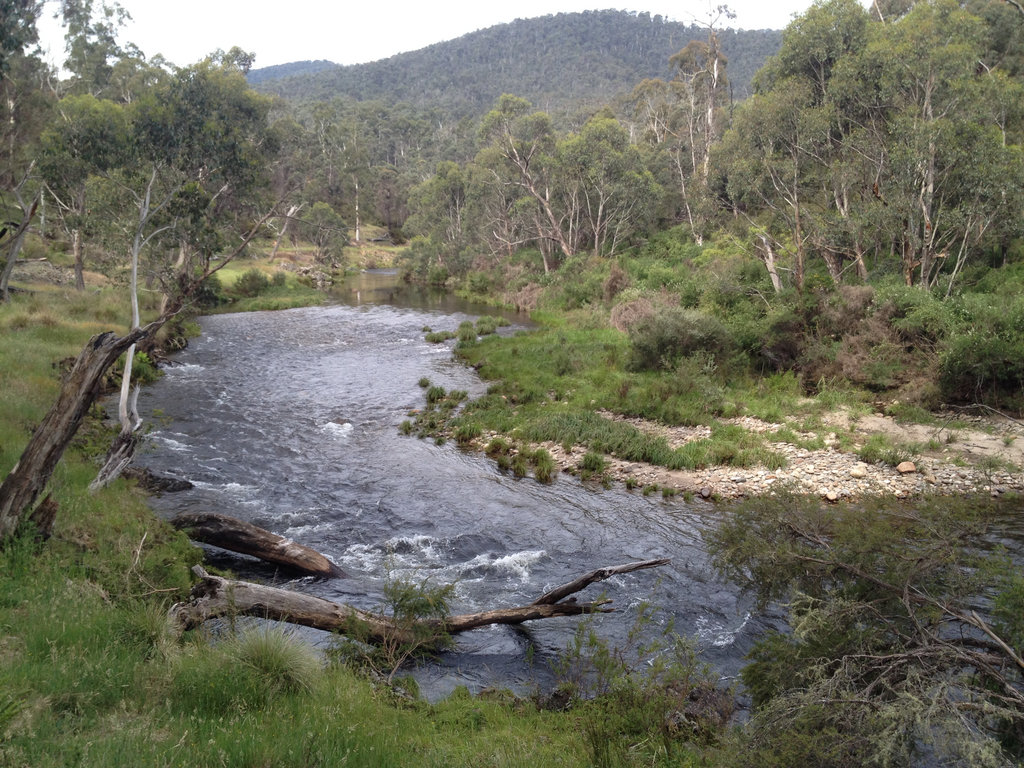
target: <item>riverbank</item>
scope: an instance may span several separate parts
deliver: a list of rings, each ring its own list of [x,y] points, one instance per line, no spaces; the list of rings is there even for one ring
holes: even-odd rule
[[[440,425],[439,434],[485,451],[496,437],[528,453],[543,448],[561,471],[621,483],[645,493],[724,500],[754,497],[784,491],[839,502],[874,496],[904,499],[933,494],[998,496],[1024,493],[1024,421],[986,409],[951,409],[936,413],[898,403],[871,404],[868,394],[854,389],[824,390],[815,397],[805,396],[793,376],[734,377],[725,385],[697,366],[661,373],[634,373],[623,364],[630,352],[627,337],[613,330],[576,329],[562,317],[533,333],[475,338],[463,324],[454,353],[492,382],[488,396],[466,406],[462,414]]]
[[[787,464],[783,468],[717,466],[702,470],[671,470],[653,465],[607,457],[605,474],[617,482],[708,499],[739,499],[782,491],[819,497],[830,502],[853,500],[867,496],[890,496],[901,500],[925,494],[956,495],[988,494],[996,498],[1006,493],[1024,493],[1024,473],[1018,468],[1024,464],[1024,425],[1008,419],[977,419],[975,429],[960,420],[955,429],[901,423],[880,413],[850,422],[848,412],[838,411],[824,416],[825,424],[853,433],[861,448],[875,435],[883,435],[902,445],[919,445],[922,452],[894,465],[883,461],[867,462],[855,451],[841,449],[836,431],[823,439],[827,446],[816,451],[771,438],[788,427],[748,417],[725,421],[765,435],[770,449],[784,456]],[[606,418],[626,421],[642,431],[664,437],[673,449],[711,436],[710,427],[671,427],[605,413]],[[579,445],[568,451],[555,442],[543,443],[563,472],[577,472],[588,449]],[[800,436],[812,442],[816,436],[806,432]],[[945,431],[948,442],[937,437]],[[933,450],[928,448],[929,441],[935,441]]]

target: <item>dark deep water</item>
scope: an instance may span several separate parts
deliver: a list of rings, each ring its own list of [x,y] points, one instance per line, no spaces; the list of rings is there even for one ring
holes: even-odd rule
[[[349,580],[296,579],[254,561],[219,554],[216,561],[245,577],[265,579],[330,599],[372,608],[379,603],[386,573],[457,584],[454,613],[528,603],[549,588],[597,567],[656,557],[672,557],[670,566],[617,578],[585,590],[580,599],[594,598],[604,590],[620,611],[596,619],[598,631],[612,643],[620,642],[635,620],[637,603],[647,599],[675,621],[676,632],[695,635],[706,659],[725,677],[733,677],[764,622],[736,590],[713,575],[698,532],[715,521],[715,507],[647,497],[623,489],[595,490],[564,474],[551,486],[501,473],[487,458],[400,434],[397,428],[409,409],[424,405],[419,378],[478,396],[487,388],[472,371],[453,361],[450,346],[425,343],[423,327],[454,330],[460,322],[494,310],[464,305],[447,296],[403,292],[391,276],[370,273],[337,292],[338,305],[285,311],[214,316],[202,319],[203,334],[167,368],[163,379],[143,392],[139,408],[153,429],[138,462],[156,472],[192,480],[196,489],[153,499],[154,508],[167,517],[183,511],[212,511],[239,517],[322,551],[349,573]],[[464,634],[439,661],[422,664],[416,673],[423,694],[436,699],[462,683],[474,691],[493,684],[521,690],[550,681],[549,664],[568,643],[578,620],[556,619],[515,627],[491,627]],[[329,636],[309,630],[311,636],[329,643]]]

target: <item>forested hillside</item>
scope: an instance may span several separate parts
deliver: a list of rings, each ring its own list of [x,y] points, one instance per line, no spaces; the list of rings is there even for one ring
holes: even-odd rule
[[[435,107],[456,118],[484,113],[502,93],[516,93],[540,108],[559,115],[597,109],[632,89],[641,79],[670,76],[669,58],[693,40],[703,40],[707,34],[706,28],[664,20],[661,16],[606,10],[523,19],[472,33],[454,40],[368,64],[332,67],[289,76],[275,68],[250,72],[250,81],[261,90],[280,94],[294,101],[344,99],[363,101],[406,102],[420,108]],[[773,30],[741,31],[722,29],[719,33],[723,55],[728,59],[733,98],[739,100],[748,96],[753,75],[768,57],[777,51],[782,33]]]
[[[324,60],[307,61],[303,61],[265,67],[250,70],[247,74],[247,79],[251,85],[256,86],[264,82],[294,77],[309,76],[327,69],[331,69],[340,66],[330,61]]]

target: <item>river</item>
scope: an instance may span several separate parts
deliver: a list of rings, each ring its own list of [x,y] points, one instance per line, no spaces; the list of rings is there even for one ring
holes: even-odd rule
[[[764,622],[737,590],[714,575],[701,541],[700,529],[716,522],[715,506],[649,497],[617,487],[603,491],[562,474],[552,486],[513,477],[484,456],[399,434],[398,425],[425,402],[420,379],[478,396],[488,385],[452,357],[450,344],[427,344],[423,328],[455,330],[460,322],[493,311],[445,296],[404,290],[389,275],[367,274],[348,282],[328,306],[284,311],[218,315],[201,319],[202,333],[140,397],[140,410],[152,429],[137,462],[158,473],[191,480],[195,489],[154,498],[152,504],[164,517],[187,511],[219,512],[246,520],[322,551],[350,575],[347,579],[296,578],[245,558],[208,552],[218,563],[242,575],[367,608],[379,605],[387,574],[456,585],[453,609],[456,613],[529,603],[549,588],[595,568],[655,557],[671,557],[670,566],[611,579],[582,593],[584,600],[605,592],[618,611],[595,619],[598,632],[613,645],[623,643],[642,601],[650,601],[680,634],[694,636],[705,658],[725,679],[735,676]],[[463,684],[473,690],[495,685],[522,691],[551,683],[550,666],[570,640],[578,619],[565,618],[512,627],[491,627],[460,635],[453,649],[414,671],[423,694],[434,699]],[[521,327],[526,318],[509,317]]]

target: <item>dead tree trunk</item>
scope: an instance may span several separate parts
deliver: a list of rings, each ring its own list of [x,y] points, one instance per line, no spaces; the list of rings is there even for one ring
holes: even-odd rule
[[[5,302],[9,301],[9,281],[30,225],[41,199],[41,193],[37,193],[35,197],[30,204],[26,205],[21,200],[20,189],[15,190],[22,208],[22,219],[16,228],[12,236],[7,259],[0,274],[0,301]]]
[[[49,480],[55,467],[99,392],[101,378],[117,357],[140,339],[155,331],[162,323],[158,321],[121,337],[109,332],[95,336],[86,344],[68,375],[63,379],[57,400],[35,430],[18,462],[0,485],[0,542],[14,534],[22,520],[30,516],[35,502]]]
[[[768,237],[764,234],[760,234],[760,238],[763,245],[763,249],[759,254],[762,260],[765,265],[772,283],[775,293],[778,294],[782,292],[782,284],[777,270],[775,254]]]
[[[274,243],[269,259],[272,264],[275,261],[281,244],[286,235],[287,231],[292,220],[302,208],[304,204],[299,204],[290,206],[286,214],[280,231]]]
[[[325,577],[341,577],[345,575],[341,569],[320,553],[286,538],[246,522],[224,515],[212,513],[183,513],[171,520],[172,526],[187,533],[191,539],[232,551],[252,556],[268,562],[285,566],[306,574]]]
[[[193,629],[209,619],[225,616],[248,615],[346,634],[358,629],[360,640],[376,644],[400,641],[406,636],[412,639],[410,628],[383,616],[311,596],[282,589],[210,575],[199,565],[192,570],[202,580],[193,588],[189,601],[173,605],[169,612],[169,619],[182,630]],[[528,621],[548,618],[612,612],[607,599],[578,604],[574,598],[563,602],[564,598],[612,575],[626,573],[667,564],[668,559],[658,559],[599,569],[550,591],[530,605],[452,616],[440,620],[422,622],[430,629],[439,633],[454,634],[493,624],[518,624]]]

